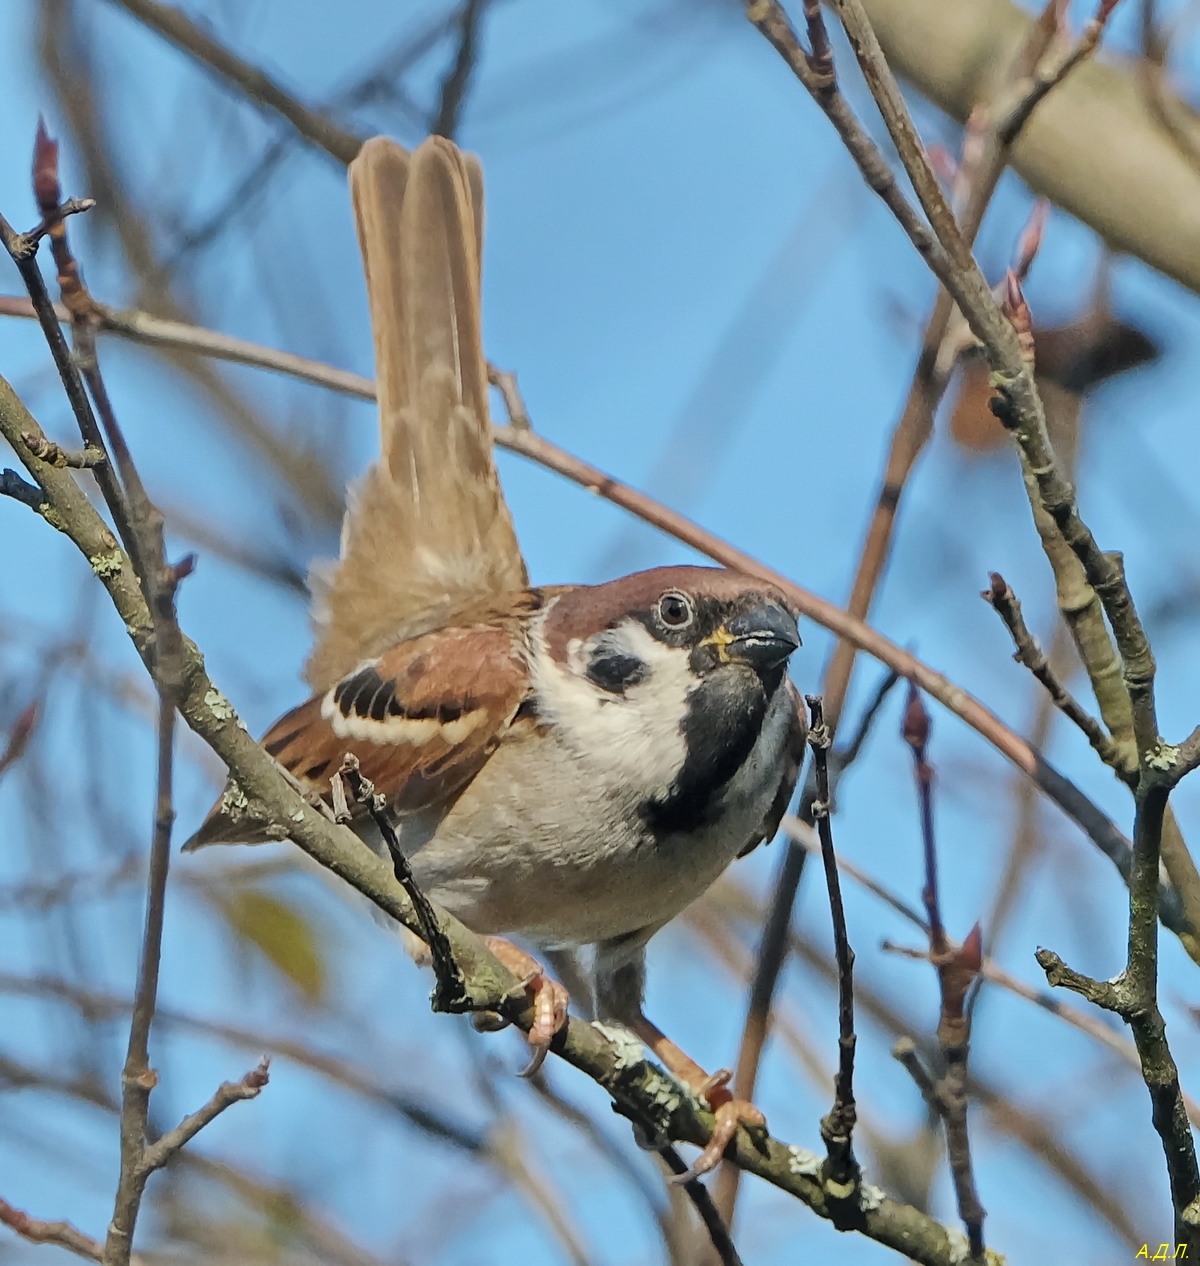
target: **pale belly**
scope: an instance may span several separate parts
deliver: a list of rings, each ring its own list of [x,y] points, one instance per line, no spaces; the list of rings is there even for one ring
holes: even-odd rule
[[[415,877],[431,896],[478,932],[521,935],[542,945],[588,945],[662,926],[707,890],[759,829],[775,798],[782,776],[781,752],[786,741],[790,704],[785,698],[772,707],[753,755],[726,789],[719,822],[689,833],[653,840],[637,809],[645,798],[642,788],[614,785],[565,749],[552,744],[549,761],[544,747],[536,764],[542,775],[532,783],[526,741],[504,744],[431,833],[414,821],[401,831],[401,843],[411,855]],[[612,784],[610,795],[598,789]]]

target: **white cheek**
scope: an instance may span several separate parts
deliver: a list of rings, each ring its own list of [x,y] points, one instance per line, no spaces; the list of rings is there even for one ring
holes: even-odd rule
[[[669,788],[684,763],[686,750],[680,723],[685,714],[687,696],[697,683],[688,666],[689,652],[656,641],[640,623],[630,620],[608,635],[612,642],[649,665],[645,679],[619,696],[599,688],[584,675],[583,648],[577,641],[569,644],[567,667],[551,659],[539,628],[534,633],[534,651],[530,665],[540,713],[576,757],[622,785],[636,800],[663,793]]]

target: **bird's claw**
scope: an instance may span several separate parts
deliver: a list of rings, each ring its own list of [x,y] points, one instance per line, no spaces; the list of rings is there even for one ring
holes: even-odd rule
[[[719,1165],[727,1148],[743,1125],[752,1129],[765,1130],[766,1122],[764,1114],[750,1102],[735,1098],[727,1087],[733,1076],[728,1070],[722,1069],[709,1076],[694,1093],[714,1112],[715,1122],[708,1142],[688,1171],[672,1177],[671,1181],[681,1185],[707,1174]]]
[[[526,1035],[533,1054],[528,1065],[519,1075],[525,1078],[532,1077],[541,1067],[554,1038],[567,1022],[569,996],[565,988],[546,974],[541,965],[528,954],[499,937],[485,937],[486,943],[499,960],[521,980],[525,994],[533,1008],[533,1021]]]

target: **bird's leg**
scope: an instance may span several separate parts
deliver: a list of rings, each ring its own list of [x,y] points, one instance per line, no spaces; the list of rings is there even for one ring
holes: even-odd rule
[[[639,1011],[630,1026],[642,1042],[655,1053],[673,1075],[709,1106],[716,1118],[709,1141],[686,1176],[695,1176],[710,1172],[720,1163],[726,1148],[733,1139],[741,1124],[765,1130],[766,1123],[764,1114],[748,1101],[738,1099],[726,1088],[733,1075],[725,1068],[709,1074]]]
[[[526,1036],[533,1051],[531,1062],[520,1075],[530,1077],[541,1067],[553,1039],[566,1023],[569,997],[565,988],[546,974],[542,966],[533,957],[501,937],[489,935],[482,938],[498,960],[522,982],[534,1011],[533,1022]]]

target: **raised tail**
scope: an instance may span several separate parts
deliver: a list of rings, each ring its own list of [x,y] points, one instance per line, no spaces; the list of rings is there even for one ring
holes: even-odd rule
[[[343,527],[340,560],[315,604],[316,644],[306,667],[306,679],[319,691],[394,642],[429,630],[479,596],[524,588],[527,574],[495,468],[488,412],[488,384],[479,317],[483,188],[479,162],[442,137],[430,137],[411,154],[385,137],[368,141],[350,166],[350,187],[367,282],[374,338],[380,426],[380,458],[351,493]]]

